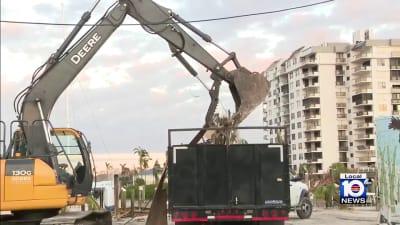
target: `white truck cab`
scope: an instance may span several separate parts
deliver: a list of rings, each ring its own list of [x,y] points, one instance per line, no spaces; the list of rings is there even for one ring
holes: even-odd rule
[[[301,182],[299,178],[292,178],[290,182],[290,194],[291,210],[296,211],[298,217],[302,219],[306,219],[310,217],[312,213],[312,194],[309,190],[307,186],[307,185],[302,182]]]

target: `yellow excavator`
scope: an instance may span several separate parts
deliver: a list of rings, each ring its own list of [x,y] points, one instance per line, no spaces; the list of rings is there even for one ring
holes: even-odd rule
[[[237,109],[232,118],[232,126],[236,126],[242,121],[263,101],[269,90],[269,83],[260,73],[252,72],[240,65],[235,53],[226,51],[212,41],[211,37],[196,28],[169,9],[149,0],[119,0],[113,4],[101,18],[86,32],[73,43],[81,29],[89,19],[98,2],[98,0],[92,9],[84,13],[80,20],[55,53],[50,56],[47,61],[34,72],[30,85],[17,95],[14,107],[18,118],[16,122],[18,128],[11,136],[9,146],[2,156],[0,163],[0,211],[11,212],[6,215],[1,215],[2,224],[44,224],[48,225],[63,224],[97,224],[111,225],[111,214],[104,211],[92,211],[61,213],[63,208],[70,205],[82,205],[92,190],[93,174],[93,166],[90,147],[83,134],[73,128],[54,128],[50,121],[51,111],[58,98],[117,28],[121,25],[127,15],[138,21],[147,32],[160,36],[167,42],[172,53],[195,78],[198,74],[185,58],[185,54],[205,67],[210,73],[213,84],[209,91],[211,102],[205,117],[205,128],[212,127],[212,117],[217,106],[220,86],[223,81],[229,85]],[[227,54],[226,59],[221,62],[217,60],[209,53],[182,28],[183,26],[203,40],[216,46]],[[148,224],[157,225],[165,215],[159,215],[165,205],[162,191],[157,191],[152,212],[149,217]],[[192,140],[194,144],[201,139],[205,131],[201,130]],[[231,61],[236,69],[228,70],[225,65]]]

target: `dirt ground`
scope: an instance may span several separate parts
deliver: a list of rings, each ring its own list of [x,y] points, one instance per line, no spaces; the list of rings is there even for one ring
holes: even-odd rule
[[[356,207],[358,208],[342,209],[344,210],[335,209],[315,208],[312,215],[310,219],[299,219],[294,211],[289,214],[289,219],[284,225],[376,225],[378,221],[378,211],[375,210],[375,207]],[[137,217],[135,218],[124,218],[119,220],[115,219],[113,225],[145,225],[145,217]],[[174,223],[169,223],[172,225]]]

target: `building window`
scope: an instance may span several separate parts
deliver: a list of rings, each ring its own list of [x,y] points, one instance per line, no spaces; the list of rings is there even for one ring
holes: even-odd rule
[[[292,134],[292,140],[295,140],[296,139],[296,135],[294,134]]]
[[[298,111],[297,114],[297,118],[300,118],[301,116],[301,111]]]
[[[297,124],[297,128],[301,128],[301,122],[298,122]]]
[[[290,93],[290,99],[293,99],[294,97],[294,93]]]
[[[296,150],[296,144],[293,144],[292,146],[292,150]]]
[[[377,66],[385,66],[385,59],[377,59]]]
[[[296,154],[293,154],[293,160],[296,160]]]
[[[294,119],[295,119],[295,114],[293,113],[291,113],[291,118]]]
[[[386,87],[386,82],[382,81],[378,82],[378,87],[382,89],[385,89]]]
[[[298,145],[298,149],[301,150],[302,148],[302,143],[299,143]],[[300,132],[299,134],[301,134]]]
[[[300,85],[300,80],[297,80],[296,83],[296,87],[299,87]]]
[[[295,129],[295,123],[292,123],[291,126],[292,129]]]

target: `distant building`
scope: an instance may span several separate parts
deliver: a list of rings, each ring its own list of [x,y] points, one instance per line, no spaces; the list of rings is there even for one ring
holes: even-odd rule
[[[325,43],[320,46],[302,47],[294,51],[288,59],[275,61],[264,72],[271,84],[270,92],[264,103],[264,125],[286,125],[290,127],[290,163],[292,170],[298,171],[301,164],[306,164],[313,174],[321,174],[328,171],[332,163],[341,162],[350,168],[375,167],[376,158],[374,117],[382,115],[400,114],[400,40],[368,40],[373,35],[370,31],[355,33],[354,44],[344,43]],[[278,139],[278,134],[267,133],[264,138],[272,143]]]

